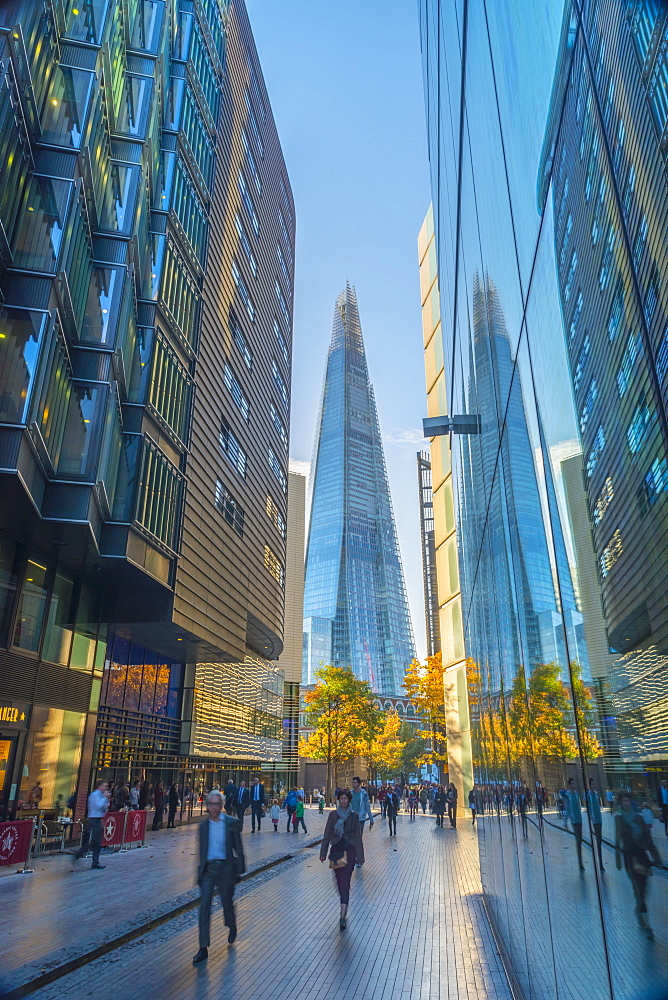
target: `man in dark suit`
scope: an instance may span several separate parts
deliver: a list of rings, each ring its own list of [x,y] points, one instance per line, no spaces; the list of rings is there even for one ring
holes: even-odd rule
[[[214,891],[218,891],[223,908],[225,922],[228,928],[228,941],[231,945],[237,937],[237,927],[233,899],[235,885],[245,871],[245,863],[238,821],[222,812],[224,799],[221,791],[215,790],[208,794],[207,805],[208,816],[199,824],[199,860],[197,872],[197,880],[200,887],[199,934],[199,950],[193,959],[194,966],[208,959],[208,949],[210,942],[210,919]]]
[[[228,815],[236,815],[236,804],[237,788],[232,779],[229,779],[225,788],[225,810]]]
[[[238,817],[240,830],[243,830],[243,825],[244,815],[250,803],[249,789],[246,786],[246,781],[242,779],[238,788],[235,799],[237,816]]]
[[[265,793],[264,786],[260,781],[258,777],[255,777],[253,785],[250,791],[250,801],[252,820],[252,832],[255,832],[256,819],[258,832],[260,832],[261,826],[261,821],[265,800]]]

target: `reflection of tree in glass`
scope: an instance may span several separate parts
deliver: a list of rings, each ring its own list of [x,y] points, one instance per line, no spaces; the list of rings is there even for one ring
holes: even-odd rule
[[[418,734],[428,743],[422,762],[429,765],[441,762],[447,762],[447,746],[442,657],[440,652],[432,656],[428,656],[424,664],[414,658],[405,674],[403,685],[424,727]]]
[[[516,760],[523,756],[548,756],[572,759],[578,755],[575,720],[569,686],[561,678],[561,669],[557,663],[539,664],[531,674],[527,685],[523,666],[518,669],[511,688],[509,714],[511,759]],[[581,666],[572,663],[571,670],[576,701],[577,722],[584,755],[590,760],[601,754],[601,747],[590,728],[595,719],[592,698],[582,679]]]

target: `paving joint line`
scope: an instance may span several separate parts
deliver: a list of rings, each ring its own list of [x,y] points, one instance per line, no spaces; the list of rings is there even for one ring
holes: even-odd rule
[[[30,980],[0,994],[0,1000],[19,1000],[130,942],[144,935],[175,918],[197,907],[199,903],[199,894],[164,911],[125,931],[113,938],[55,966]],[[248,870],[240,877],[240,884],[251,881],[255,877],[297,857],[299,853],[319,845],[323,839],[323,835],[303,843],[294,851],[259,862],[252,870]]]

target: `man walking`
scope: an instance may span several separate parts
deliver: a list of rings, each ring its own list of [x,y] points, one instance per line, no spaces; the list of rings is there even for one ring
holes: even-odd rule
[[[396,822],[397,816],[400,806],[400,798],[395,788],[390,788],[387,793],[386,802],[386,812],[388,820],[389,832],[389,836],[396,835]]]
[[[574,778],[570,777],[567,783],[567,789],[562,796],[564,812],[564,817],[566,821],[570,820],[576,842],[576,848],[580,873],[585,871],[582,859],[582,812],[580,798],[575,786]]]
[[[235,815],[236,811],[236,799],[238,790],[232,779],[229,779],[225,788],[225,810],[228,815]]]
[[[102,835],[102,822],[109,808],[109,787],[107,782],[103,780],[97,780],[94,791],[89,794],[87,811],[89,828],[89,841],[82,841],[82,846],[75,856],[75,860],[79,860],[86,854],[89,846],[92,850],[93,859],[91,869],[102,869],[107,866],[99,864]]]
[[[253,786],[251,790],[251,797],[250,801],[252,821],[252,832],[255,832],[256,819],[258,832],[260,832],[261,826],[261,819],[263,814],[265,799],[265,791],[264,786],[260,781],[258,777],[255,777]]]
[[[250,804],[249,793],[248,789],[246,787],[246,782],[242,778],[236,796],[236,810],[239,823],[239,827],[240,831],[243,830],[243,824],[245,812]]]
[[[601,802],[600,797],[595,788],[594,779],[589,778],[589,788],[587,794],[587,808],[597,846],[601,873],[605,871],[603,863],[602,848],[602,825]]]
[[[353,777],[352,801],[351,806],[353,812],[357,814],[359,818],[360,838],[360,850],[356,858],[356,867],[361,867],[365,860],[362,840],[366,821],[368,819],[370,823],[370,829],[374,822],[368,794],[359,777]]]
[[[221,791],[213,790],[207,797],[207,817],[199,824],[199,861],[196,879],[200,888],[199,929],[199,949],[193,960],[194,966],[207,960],[210,941],[210,920],[214,891],[218,891],[223,908],[225,924],[228,928],[228,943],[232,945],[238,934],[233,899],[235,886],[245,871],[245,863],[238,821],[222,812],[224,799]]]

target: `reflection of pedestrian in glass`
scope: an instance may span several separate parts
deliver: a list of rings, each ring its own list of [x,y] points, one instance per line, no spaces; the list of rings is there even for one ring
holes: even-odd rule
[[[647,881],[652,872],[651,868],[652,864],[660,864],[660,857],[652,839],[651,833],[641,814],[634,811],[631,795],[627,792],[620,792],[618,799],[619,809],[615,816],[615,842],[616,864],[618,870],[622,869],[622,854],[625,868],[632,885],[636,902],[635,910],[639,925],[649,939],[654,940],[654,934],[648,920],[646,903]]]
[[[564,794],[563,798],[564,804],[564,814],[566,821],[570,821],[576,841],[576,847],[578,858],[579,868],[582,873],[585,869],[582,860],[582,812],[580,798],[575,786],[574,778],[569,778],[567,784],[567,789]]]
[[[527,811],[528,803],[528,796],[526,786],[518,791],[518,810],[521,820],[523,837],[528,837]]]
[[[606,788],[606,801],[611,814],[614,813],[614,794],[611,788]]]
[[[600,797],[594,786],[594,780],[589,778],[589,788],[587,792],[587,809],[595,840],[597,845],[600,868],[601,872],[606,871],[603,864],[602,847],[602,826],[601,803]]]
[[[475,826],[476,818],[476,813],[477,809],[476,804],[476,788],[475,783],[469,792],[468,797],[468,802],[472,817],[472,826]]]
[[[659,804],[661,808],[661,817],[667,837],[668,835],[668,780],[664,779],[661,782],[659,790]]]

